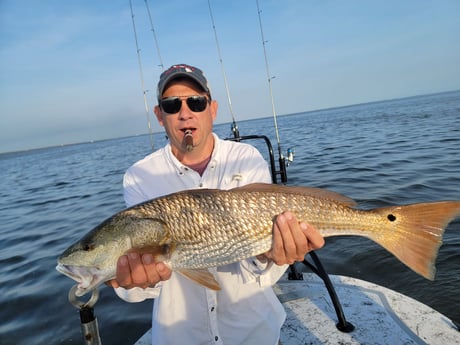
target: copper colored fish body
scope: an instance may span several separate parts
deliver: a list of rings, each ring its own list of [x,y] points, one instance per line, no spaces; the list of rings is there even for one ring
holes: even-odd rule
[[[303,187],[291,187],[267,184],[254,184],[226,191],[218,190],[189,190],[154,199],[119,212],[98,226],[64,252],[58,259],[57,270],[79,282],[77,295],[83,295],[101,283],[114,277],[118,257],[130,251],[153,254],[156,260],[166,262],[170,268],[209,288],[218,289],[218,284],[206,268],[220,266],[239,261],[269,251],[272,243],[272,230],[274,217],[286,210],[293,212],[299,220],[305,221],[315,226],[323,236],[356,235],[369,238],[379,244],[416,272],[429,279],[433,279],[435,271],[434,264],[441,243],[444,229],[451,220],[460,214],[460,201],[446,201],[380,208],[365,211],[354,208],[355,204],[352,200],[342,195],[322,189]]]

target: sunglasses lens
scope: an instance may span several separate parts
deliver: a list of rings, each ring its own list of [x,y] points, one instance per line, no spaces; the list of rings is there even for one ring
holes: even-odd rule
[[[182,99],[179,97],[171,97],[160,100],[160,105],[163,111],[169,114],[174,114],[180,111],[182,104]],[[205,110],[207,106],[208,101],[207,97],[203,96],[189,96],[186,100],[187,105],[191,111],[196,112],[201,112]]]
[[[161,107],[163,111],[169,114],[173,114],[179,112],[180,108],[181,108],[182,102],[180,98],[176,97],[169,97],[171,98],[162,99],[160,103]]]
[[[190,110],[194,112],[201,112],[205,110],[207,106],[208,101],[206,97],[204,96],[193,96],[188,98],[187,99],[187,104]]]

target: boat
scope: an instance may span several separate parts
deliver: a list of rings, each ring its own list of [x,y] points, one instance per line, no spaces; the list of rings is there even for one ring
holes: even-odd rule
[[[426,305],[400,293],[373,283],[358,279],[341,275],[329,275],[338,295],[343,302],[343,312],[348,316],[348,323],[352,324],[351,331],[342,331],[338,329],[336,312],[325,284],[319,276],[313,273],[302,273],[302,280],[289,280],[287,274],[274,286],[274,290],[285,309],[287,314],[285,322],[281,329],[280,344],[285,345],[318,344],[377,344],[381,345],[412,344],[447,345],[460,344],[460,334],[458,326],[447,317]],[[137,341],[134,345],[151,345],[151,329]]]

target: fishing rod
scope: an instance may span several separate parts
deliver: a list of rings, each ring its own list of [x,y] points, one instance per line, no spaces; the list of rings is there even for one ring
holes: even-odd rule
[[[278,144],[279,158],[279,163],[280,171],[276,170],[275,157],[274,159],[273,148],[269,138],[263,135],[240,136],[238,127],[232,105],[229,88],[221,52],[217,32],[210,0],[208,0],[208,5],[215,41],[219,60],[224,81],[230,113],[232,118],[232,125],[231,127],[233,138],[226,138],[230,140],[239,141],[253,139],[263,139],[267,145],[269,156],[272,179],[272,183],[278,183],[277,178],[278,173],[281,177],[281,182],[286,184],[287,180],[286,165],[293,161],[294,157],[294,152],[293,148],[289,148],[287,154],[288,157],[287,162],[281,151],[280,141],[276,119],[276,113],[274,112],[275,124],[275,130]],[[270,92],[272,99],[272,106],[274,111],[274,104],[272,92],[270,86]],[[265,62],[268,70],[268,62],[267,57]]]
[[[275,131],[277,142],[279,158],[279,164],[281,179],[283,183],[287,183],[287,176],[286,167],[289,163],[293,161],[294,157],[294,148],[289,148],[287,151],[287,157],[284,156],[282,152],[279,134],[276,111],[271,82],[275,77],[271,76],[269,68],[266,46],[267,41],[265,40],[261,16],[261,12],[258,0],[256,0],[256,4],[258,13],[259,24],[264,54],[266,71],[269,89],[269,93],[271,100],[272,109]]]
[[[129,0],[133,29],[134,37],[136,48],[139,70],[141,86],[143,94],[144,103],[147,121],[150,144],[153,152],[154,150],[154,146],[153,135],[150,118],[150,108],[147,99],[147,94],[148,90],[146,90],[144,85],[143,70],[141,57],[136,28],[135,22],[135,18],[131,0]],[[150,16],[150,11],[149,14]]]
[[[150,29],[152,32],[156,48],[158,56],[160,63],[159,68],[160,66],[162,71],[164,70],[164,66],[162,58],[158,41],[153,24],[153,22],[149,6],[147,0],[144,0],[146,7],[149,19],[150,25]]]
[[[211,20],[215,39],[216,46],[220,64],[225,86],[227,97],[230,112],[232,119],[232,132],[235,138],[241,137],[240,136],[238,128],[233,110],[228,83],[225,70],[222,56],[219,43],[215,24],[212,10],[210,0],[208,0],[208,6]]]

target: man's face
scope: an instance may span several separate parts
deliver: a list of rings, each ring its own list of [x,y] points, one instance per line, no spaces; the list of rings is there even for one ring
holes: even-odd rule
[[[181,153],[186,153],[186,147],[184,138],[186,131],[191,131],[193,138],[193,143],[194,151],[199,153],[202,150],[209,149],[210,139],[212,143],[212,128],[217,112],[217,102],[213,101],[207,104],[206,108],[200,112],[194,112],[187,106],[186,98],[192,96],[207,96],[205,92],[201,91],[192,81],[182,80],[177,82],[172,81],[163,93],[161,99],[172,97],[180,97],[182,101],[181,109],[176,113],[172,114],[167,113],[157,105],[155,108],[155,113],[160,124],[164,126],[172,147],[173,152],[178,158]]]

